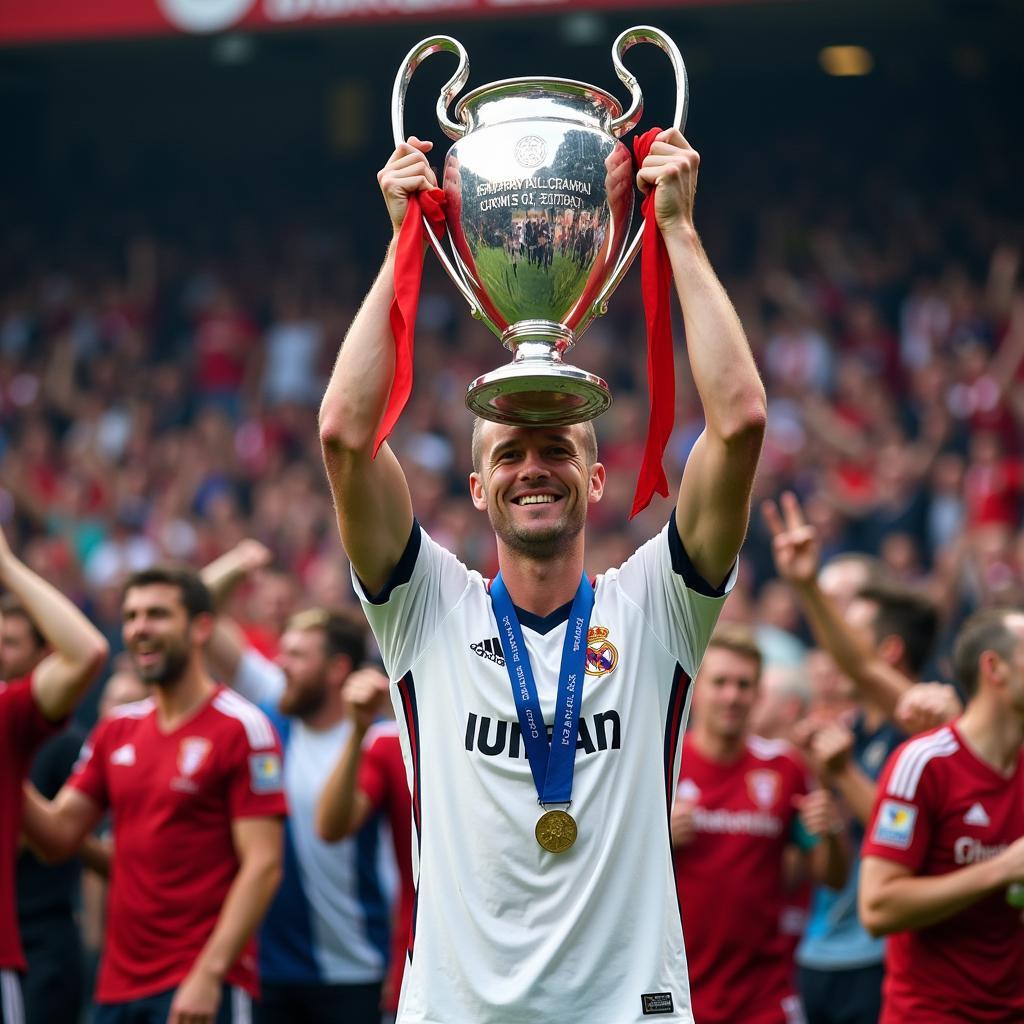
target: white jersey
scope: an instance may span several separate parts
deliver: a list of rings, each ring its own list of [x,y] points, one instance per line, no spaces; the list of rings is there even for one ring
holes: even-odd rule
[[[413,799],[417,899],[398,1019],[401,1024],[627,1024],[651,1019],[691,1023],[684,945],[674,881],[669,822],[690,687],[724,600],[698,581],[672,523],[619,568],[597,578],[590,628],[571,808],[580,833],[574,846],[562,855],[544,852],[533,834],[540,811],[486,582],[415,526],[407,549],[385,592],[372,598],[355,582],[390,676]],[[551,727],[568,606],[544,620],[519,612],[545,720]]]

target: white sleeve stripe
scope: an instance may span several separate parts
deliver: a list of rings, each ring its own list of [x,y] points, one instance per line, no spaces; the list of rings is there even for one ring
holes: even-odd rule
[[[223,691],[220,697],[222,710],[232,709],[229,713],[238,718],[244,725],[252,749],[266,749],[274,746],[274,732],[267,716],[257,707],[231,691]]]
[[[946,757],[956,752],[960,747],[952,735],[945,737],[929,737],[927,740],[912,744],[903,751],[889,781],[888,792],[903,799],[913,799],[925,768],[929,761],[936,757]]]
[[[251,748],[255,750],[272,748],[274,744],[274,733],[268,718],[260,709],[229,691],[223,691],[215,698],[214,706],[224,714],[240,721],[244,728]]]
[[[925,768],[929,761],[937,757],[947,757],[959,750],[959,744],[950,730],[944,729],[939,732],[912,742],[901,751],[888,782],[887,791],[892,796],[906,800],[913,799]]]

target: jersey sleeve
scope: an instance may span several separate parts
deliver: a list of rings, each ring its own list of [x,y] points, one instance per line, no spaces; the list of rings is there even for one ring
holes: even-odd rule
[[[904,744],[896,750],[887,762],[879,779],[872,815],[862,846],[861,856],[876,856],[901,864],[915,872],[920,868],[930,844],[934,827],[930,796],[935,788],[934,766],[926,763],[920,772],[914,772],[915,748],[910,744]]]
[[[700,577],[684,549],[673,515],[664,529],[641,547],[613,574],[624,594],[643,610],[651,630],[691,678],[696,674],[725,599],[736,582],[738,565],[734,566],[721,588],[713,587]]]
[[[252,817],[279,817],[288,814],[284,790],[283,758],[280,740],[268,717],[254,706],[251,712],[235,731],[235,741],[227,751],[228,801],[229,816],[233,820]]]
[[[389,802],[389,775],[387,767],[386,735],[376,730],[371,732],[364,744],[358,775],[357,786],[367,797],[375,811],[385,807]]]
[[[408,544],[399,562],[383,590],[370,595],[353,570],[353,584],[378,644],[385,667],[392,680],[399,679],[407,673],[421,654],[434,639],[440,623],[465,594],[470,584],[470,572],[453,554],[439,545],[414,521]]]
[[[22,759],[28,760],[39,746],[63,727],[63,720],[54,722],[44,715],[36,702],[32,687],[32,677],[28,676],[9,683],[0,682],[0,728],[3,732],[3,742],[11,749],[17,751]]]
[[[83,744],[78,759],[66,784],[82,792],[100,807],[105,809],[109,806],[106,770],[110,731],[112,720],[99,721]]]
[[[254,704],[276,704],[285,690],[285,677],[282,669],[254,648],[246,648],[239,661],[232,686],[239,694]]]

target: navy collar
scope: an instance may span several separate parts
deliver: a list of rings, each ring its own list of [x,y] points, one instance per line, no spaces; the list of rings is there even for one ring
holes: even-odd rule
[[[539,616],[523,609],[518,606],[514,606],[516,614],[521,626],[540,634],[546,634],[561,624],[567,621],[573,603],[571,600],[545,616]]]

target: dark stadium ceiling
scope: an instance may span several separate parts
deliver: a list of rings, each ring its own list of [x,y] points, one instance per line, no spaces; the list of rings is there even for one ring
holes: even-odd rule
[[[850,143],[871,147],[874,126],[888,120],[890,131],[926,118],[935,134],[956,133],[962,121],[983,113],[1001,135],[1018,136],[1017,99],[1024,91],[1024,4],[1021,0],[762,0],[744,4],[712,3],[540,15],[396,22],[203,37],[172,37],[0,49],[0,103],[5,115],[5,160],[0,162],[0,184],[37,189],[89,177],[122,187],[136,185],[155,165],[167,175],[290,174],[296,168],[376,165],[390,139],[389,98],[394,73],[409,47],[428,34],[447,31],[467,45],[472,65],[469,87],[511,76],[545,74],[582,79],[625,96],[611,69],[610,44],[620,30],[646,21],[674,36],[688,64],[692,93],[690,125],[701,141],[781,130],[792,122],[848,121]],[[440,139],[431,109],[454,61],[444,54],[427,63],[411,85],[408,129]],[[649,117],[662,120],[672,104],[668,62],[652,47],[638,47],[626,59],[644,86]],[[865,79],[828,79],[819,63],[822,48],[853,44],[867,49],[874,66]]]
[[[683,51],[706,70],[738,65],[763,72],[813,64],[817,46],[835,42],[867,43],[886,61],[912,60],[930,51],[975,44],[995,59],[1021,57],[1024,5],[1018,0],[793,0],[783,3],[762,0],[736,4],[722,0],[662,1],[651,6],[621,4],[622,10],[606,9],[613,0],[603,0],[602,9],[547,13],[542,6],[514,8],[508,16],[423,18],[412,17],[347,24],[342,22],[250,33],[247,47],[235,49],[236,58],[322,61],[373,74],[394,63],[405,42],[439,31],[454,33],[474,49],[499,74],[524,73],[523,65],[564,59],[589,64],[620,28],[646,21],[673,30]],[[145,63],[207,52],[215,61],[225,53],[224,38],[179,36],[0,47],[0,85],[9,86],[27,74],[81,61],[92,67],[120,61]]]

